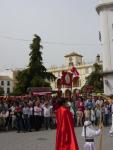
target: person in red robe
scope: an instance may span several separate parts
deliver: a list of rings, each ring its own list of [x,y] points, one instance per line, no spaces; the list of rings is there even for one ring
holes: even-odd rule
[[[57,125],[56,136],[56,145],[55,150],[79,150],[78,146],[77,141],[74,130],[74,121],[71,113],[69,109],[66,105],[66,99],[62,98],[58,103],[59,103],[59,107],[56,111],[56,121]]]

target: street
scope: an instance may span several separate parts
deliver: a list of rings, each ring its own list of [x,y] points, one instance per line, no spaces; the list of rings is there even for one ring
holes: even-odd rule
[[[55,130],[45,130],[36,132],[22,133],[16,133],[15,131],[11,132],[1,132],[0,135],[0,150],[54,150],[55,144]],[[104,128],[103,133],[103,150],[113,150],[113,137],[110,137],[109,134],[109,128]],[[81,134],[82,128],[78,128],[78,126],[75,130],[80,150],[83,150],[84,139],[81,136]],[[97,138],[95,138],[96,147],[98,150],[98,147],[99,137]]]

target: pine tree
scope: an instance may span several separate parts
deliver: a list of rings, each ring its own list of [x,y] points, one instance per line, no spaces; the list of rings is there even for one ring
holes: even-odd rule
[[[41,41],[41,40],[39,36],[35,35],[34,34],[35,38],[33,40],[32,44],[30,46],[31,51],[29,55],[30,57],[29,67],[31,75],[32,76],[39,75],[39,76],[46,72],[46,68],[43,66],[42,57],[42,52],[39,50],[42,48],[44,48],[40,45]],[[44,77],[44,74],[43,75]]]
[[[44,87],[50,86],[50,85],[49,81],[51,80],[55,80],[55,76],[51,73],[47,72],[47,70],[43,64],[43,61],[41,49],[43,48],[40,43],[41,43],[41,39],[38,35],[34,35],[34,37],[32,43],[31,45],[30,43],[30,47],[31,51],[29,55],[30,56],[30,60],[29,63],[28,68],[22,71],[20,71],[17,77],[17,82],[18,80],[15,90],[15,92],[20,94],[25,93],[27,88],[30,87],[41,87],[46,86]]]

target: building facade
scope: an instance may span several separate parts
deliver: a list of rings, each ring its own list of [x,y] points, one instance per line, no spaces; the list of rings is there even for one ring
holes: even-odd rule
[[[17,81],[16,82],[16,77],[18,73],[18,71],[19,71],[23,69],[13,69],[15,70],[11,69],[4,69],[6,70],[1,70],[0,73],[0,87],[2,87],[4,91],[4,94],[5,96],[8,95],[13,92],[13,90]]]
[[[74,79],[72,82],[72,88],[71,90],[73,91],[79,89],[77,90],[81,89],[81,88],[86,82],[86,77],[90,75],[94,68],[93,69],[93,65],[95,62],[94,63],[90,63],[90,64],[84,62],[83,57],[82,55],[74,52],[73,52],[69,54],[64,56],[65,58],[65,65],[64,65],[60,67],[53,66],[48,69],[48,71],[52,73],[56,76],[56,80],[53,82],[51,82],[51,86],[53,90],[57,90],[61,89],[64,94],[65,92],[68,88],[66,86],[62,85],[61,86],[61,81],[62,71],[66,71],[71,72],[72,66],[75,66],[80,75],[79,79],[77,80]],[[100,62],[100,57],[101,56],[97,55],[96,60],[97,63]]]
[[[101,37],[100,39],[102,52],[103,56],[102,55],[103,65],[103,74],[104,88],[104,92],[106,95],[110,95],[113,94],[113,0],[100,0],[98,5],[97,5],[96,9],[99,15],[100,21],[100,33]]]
[[[65,58],[65,65],[63,65],[59,67],[53,66],[49,68],[48,69],[47,71],[52,73],[56,76],[56,80],[55,81],[50,83],[52,88],[52,90],[59,91],[57,90],[62,90],[63,94],[64,93],[70,88],[68,87],[64,85],[61,85],[61,81],[62,71],[72,72],[71,71],[72,67],[75,66],[80,75],[78,80],[73,79],[72,84],[72,88],[69,89],[74,93],[74,90],[78,90],[82,88],[86,82],[86,79],[91,73],[94,70],[93,65],[95,63],[101,63],[99,54],[98,56],[97,54],[96,61],[92,63],[85,63],[82,55],[75,52],[73,52],[64,56]],[[8,95],[8,94],[12,93],[16,83],[17,82],[16,77],[18,73],[18,72],[23,70],[23,68],[19,69],[7,69],[3,71],[0,72],[0,88],[1,86],[4,90],[4,95]]]
[[[0,86],[4,91],[4,95],[7,95],[13,92],[13,80],[8,76],[0,76]]]

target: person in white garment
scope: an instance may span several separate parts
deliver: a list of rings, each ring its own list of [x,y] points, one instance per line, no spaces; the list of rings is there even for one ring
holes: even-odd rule
[[[48,101],[45,101],[44,108],[43,106],[44,116],[44,122],[45,128],[47,131],[50,126],[50,122],[52,111],[52,105],[51,107]]]
[[[111,107],[112,119],[112,124],[109,132],[110,136],[113,136],[113,97],[111,97]]]
[[[81,136],[85,138],[84,150],[96,150],[95,146],[94,139],[95,136],[99,136],[100,135],[102,126],[98,127],[100,128],[96,130],[92,125],[91,121],[85,121],[84,124],[82,131],[82,132]]]

